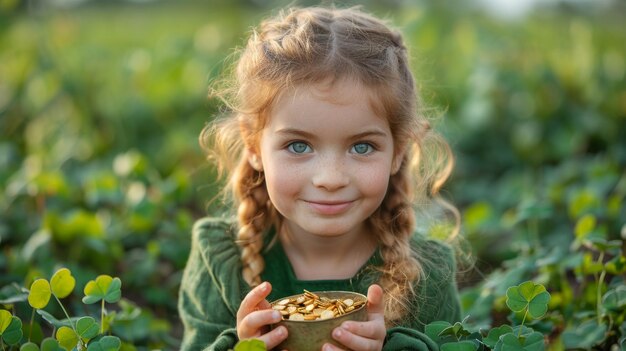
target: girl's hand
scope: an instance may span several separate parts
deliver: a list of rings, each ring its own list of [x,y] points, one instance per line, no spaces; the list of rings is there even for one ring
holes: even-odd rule
[[[254,288],[246,295],[241,304],[237,313],[237,333],[240,340],[252,338],[256,338],[264,342],[269,350],[274,348],[287,337],[287,331],[285,327],[281,326],[270,331],[270,325],[279,322],[282,318],[280,312],[272,309],[270,303],[265,299],[271,291],[271,286],[269,282],[264,282]]]
[[[347,348],[355,351],[368,350],[381,350],[386,334],[386,329],[384,319],[383,292],[380,286],[374,284],[369,287],[367,296],[368,322],[360,322],[348,321],[333,330],[332,337]],[[328,343],[323,346],[323,351],[333,351],[342,349]]]

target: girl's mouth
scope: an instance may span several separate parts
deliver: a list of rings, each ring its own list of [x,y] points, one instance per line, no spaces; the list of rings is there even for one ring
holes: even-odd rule
[[[310,207],[316,212],[323,215],[336,215],[345,212],[352,205],[353,201],[337,202],[313,202],[307,201]]]

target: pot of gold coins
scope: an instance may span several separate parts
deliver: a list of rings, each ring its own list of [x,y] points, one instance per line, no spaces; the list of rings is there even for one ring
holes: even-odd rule
[[[281,322],[274,324],[272,329],[284,324],[288,331],[288,337],[275,349],[294,351],[319,351],[324,343],[330,343],[342,347],[331,335],[333,329],[341,325],[346,320],[367,321],[366,296],[355,292],[339,291],[310,292],[305,290],[303,294],[294,295],[279,299],[271,303],[272,308],[281,312],[283,318]]]

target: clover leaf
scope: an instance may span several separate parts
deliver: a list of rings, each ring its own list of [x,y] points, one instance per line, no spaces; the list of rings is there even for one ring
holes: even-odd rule
[[[87,317],[83,317],[78,320],[76,324],[76,331],[81,338],[86,339],[90,339],[94,337],[98,334],[99,328],[97,323],[93,317]]]
[[[478,350],[479,346],[478,344],[472,341],[467,340],[463,340],[463,341],[444,343],[446,344],[441,345],[440,350],[443,351],[474,351]]]
[[[490,348],[493,349],[499,340],[502,335],[513,332],[513,328],[511,326],[507,325],[502,325],[502,326],[495,328],[491,329],[488,334],[487,337],[482,340],[482,342]]]
[[[2,339],[5,342],[10,345],[15,344],[21,340],[23,334],[22,329],[22,324],[21,320],[17,317],[11,315],[11,313],[5,310],[0,310],[0,335]]]
[[[52,293],[51,288],[49,282],[45,279],[37,279],[32,283],[28,297],[28,301],[31,307],[38,309],[42,309],[46,307],[50,299]]]
[[[543,351],[545,348],[544,337],[542,333],[536,332],[520,337],[518,337],[512,333],[508,333],[501,336],[499,341],[493,351]]]
[[[450,339],[446,336],[441,336],[441,332],[451,326],[450,322],[444,321],[436,321],[432,322],[425,326],[425,334],[438,344],[440,345]]]
[[[92,342],[88,345],[87,351],[118,351],[121,346],[121,342],[119,338],[114,336],[105,336],[100,339]]]
[[[237,343],[234,348],[234,351],[265,351],[267,350],[266,346],[264,342],[258,339],[245,339],[247,340],[242,340]]]
[[[461,337],[466,336],[472,334],[467,330],[466,330],[461,322],[456,322],[455,324],[448,327],[443,330],[438,334],[443,337],[448,336],[453,336],[458,341]]]
[[[562,338],[565,349],[579,348],[584,349],[589,349],[596,345],[600,344],[606,337],[607,327],[605,324],[600,324],[595,320],[589,320],[580,324],[575,327],[566,329],[562,334]]]
[[[27,342],[22,345],[21,346],[19,350],[22,351],[40,351],[40,349],[38,345],[32,342]]]
[[[49,337],[44,339],[41,343],[41,351],[66,351],[65,349],[60,346],[58,341],[53,338]]]
[[[615,256],[615,257],[605,264],[606,271],[611,274],[618,275],[626,273],[626,256],[620,255]]]
[[[113,278],[107,275],[100,275],[94,280],[89,281],[84,288],[85,297],[82,298],[83,303],[90,304],[103,300],[109,303],[113,303],[119,301],[121,297],[121,280],[118,278]]]
[[[61,347],[65,348],[66,350],[70,350],[74,349],[77,345],[79,341],[79,337],[74,330],[68,327],[62,326],[57,331],[55,336]]]
[[[608,310],[611,310],[616,312],[623,311],[626,304],[626,286],[621,285],[614,289],[610,290],[604,295],[602,299],[602,306]]]
[[[8,327],[11,322],[12,314],[6,310],[0,310],[0,335],[4,333],[4,332]]]
[[[62,268],[55,272],[50,281],[51,289],[53,294],[58,298],[64,298],[68,296],[72,292],[74,288],[76,283],[75,278],[71,274],[70,270],[66,268]]]
[[[509,287],[506,293],[506,305],[514,312],[520,312],[525,311],[533,318],[538,318],[544,315],[547,311],[547,305],[550,299],[550,295],[546,290],[544,286],[540,284],[536,284],[531,281],[527,281],[517,286]]]

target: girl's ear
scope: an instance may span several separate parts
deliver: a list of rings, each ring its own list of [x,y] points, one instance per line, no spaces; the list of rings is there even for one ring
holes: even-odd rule
[[[247,153],[248,164],[249,163],[251,167],[257,171],[262,172],[263,170],[263,166],[262,161],[259,155],[253,151],[249,150]]]
[[[396,154],[393,158],[391,168],[391,175],[395,175],[400,169],[404,160],[406,148],[405,146],[403,149]]]

